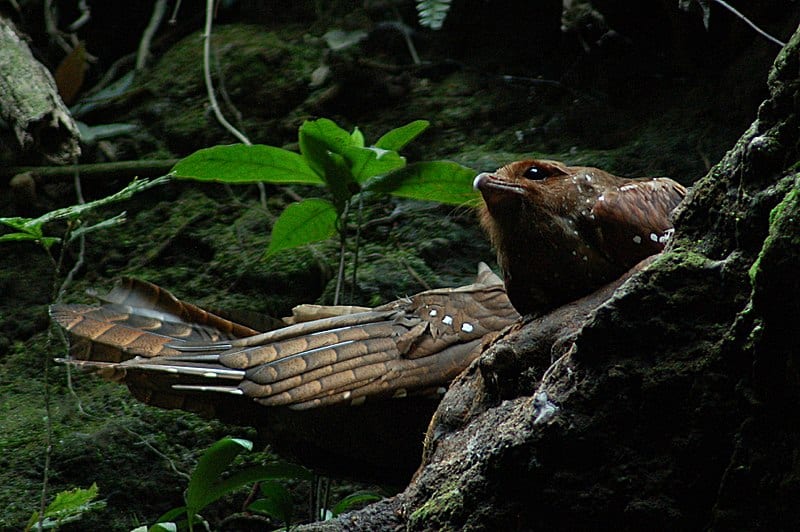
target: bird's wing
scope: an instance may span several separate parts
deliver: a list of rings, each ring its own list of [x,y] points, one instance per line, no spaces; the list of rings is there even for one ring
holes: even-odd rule
[[[170,313],[167,323],[151,315],[160,308],[124,307],[127,312],[120,312],[116,302],[97,307],[66,305],[55,306],[50,314],[72,334],[91,344],[89,360],[78,364],[105,367],[124,374],[123,381],[142,380],[147,373],[169,374],[171,392],[221,392],[249,397],[264,405],[285,405],[300,409],[333,404],[362,402],[368,397],[388,397],[427,392],[444,386],[478,354],[483,337],[514,321],[518,316],[508,301],[501,281],[483,265],[475,284],[453,289],[430,290],[368,311],[304,322],[269,332],[232,339],[222,338],[222,332],[202,323],[202,339],[195,332],[196,324],[175,318],[178,313]],[[78,350],[72,356],[87,359],[86,352]]]
[[[669,178],[655,178],[644,180],[630,180],[613,190],[606,192],[598,198],[592,209],[592,214],[598,222],[604,249],[618,264],[629,267],[648,256],[660,252],[664,247],[672,232],[671,213],[686,195],[686,188]]]

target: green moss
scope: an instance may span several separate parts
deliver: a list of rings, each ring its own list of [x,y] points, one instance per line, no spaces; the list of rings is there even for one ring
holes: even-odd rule
[[[701,253],[685,247],[677,246],[658,256],[655,261],[652,267],[663,272],[673,272],[685,269],[692,270],[701,270],[707,268],[713,261]]]
[[[784,231],[780,231],[779,227],[784,221],[785,217],[795,217],[800,215],[800,176],[793,177],[794,185],[786,194],[781,202],[772,209],[769,216],[769,233],[765,240],[757,258],[749,269],[748,273],[751,285],[755,288],[761,269],[761,262],[769,248],[773,246],[775,238],[791,238],[795,241],[791,245],[796,248],[800,247],[800,235],[794,234],[788,234]]]
[[[464,496],[456,481],[442,486],[432,495],[428,498],[426,502],[412,513],[409,517],[409,528],[416,528],[421,525],[429,524],[440,521],[436,517],[452,516],[463,509],[464,501]]]

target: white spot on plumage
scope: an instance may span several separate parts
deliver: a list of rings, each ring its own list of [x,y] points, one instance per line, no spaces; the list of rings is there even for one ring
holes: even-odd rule
[[[654,234],[656,233],[651,233],[649,236],[651,241],[656,242],[658,242],[658,235]]]
[[[442,322],[446,325],[452,325],[453,321],[453,320],[452,316],[448,315],[445,315],[442,320]]]
[[[474,328],[475,327],[471,324],[466,322],[462,324],[461,329],[464,332],[469,333],[473,332]]]
[[[602,202],[605,201],[605,198],[603,194],[602,194],[598,197],[598,201]]]
[[[637,235],[636,234],[633,238],[633,242],[637,244],[640,244],[642,240],[641,236]]]
[[[437,387],[436,393],[440,395],[444,395],[446,392],[446,388],[444,387],[439,387],[438,389]]]
[[[637,185],[633,184],[626,184],[628,185],[624,185],[618,189],[622,192],[633,189],[637,188]]]
[[[432,309],[431,311],[430,309],[429,315],[430,317],[434,317],[437,316],[438,312],[436,309]]]

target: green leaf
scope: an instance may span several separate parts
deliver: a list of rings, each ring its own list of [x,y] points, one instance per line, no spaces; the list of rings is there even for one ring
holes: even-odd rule
[[[198,512],[208,504],[225,494],[218,489],[220,475],[243,449],[252,450],[252,442],[242,439],[226,437],[218,441],[206,450],[199,460],[197,465],[191,476],[186,493],[186,503],[187,509],[191,515]]]
[[[37,224],[35,219],[19,217],[5,217],[0,219],[0,223],[21,231],[24,231],[32,235],[32,231],[39,230],[36,234],[41,235],[41,224]]]
[[[282,478],[300,478],[304,480],[310,480],[314,477],[308,470],[304,470],[302,476],[285,476],[287,469],[283,463],[270,463],[259,466],[250,467],[215,482],[204,487],[204,491],[193,499],[193,503],[201,505],[197,508],[188,502],[189,495],[187,490],[187,509],[194,514],[212,502],[249,484],[260,481]]]
[[[385,174],[397,169],[402,168],[406,165],[406,160],[395,151],[379,149],[374,147],[364,148],[351,147],[344,150],[344,156],[350,165],[352,175],[358,183],[363,183],[368,179],[375,176]]]
[[[36,526],[38,531],[38,527],[37,524],[39,520],[39,512],[37,511],[33,511],[33,512],[27,523],[25,529],[24,527],[24,532],[28,532],[33,529],[34,526]]]
[[[386,150],[390,150],[399,151],[429,127],[430,123],[425,120],[417,120],[408,124],[390,131],[385,134],[375,143],[375,147]]]
[[[46,509],[42,521],[42,529],[56,529],[61,525],[79,520],[87,512],[104,508],[107,504],[103,501],[94,501],[99,491],[97,486],[94,482],[91,487],[84,489],[80,488],[59,492]],[[39,530],[39,513],[34,511],[24,530]]]
[[[178,528],[178,524],[173,522],[163,522],[161,523],[157,523],[149,528],[145,528],[146,532],[177,532]],[[136,532],[135,530],[130,532]]]
[[[433,161],[410,164],[406,167],[382,176],[378,176],[365,183],[364,190],[379,193],[386,193],[405,198],[434,201],[446,204],[461,205],[476,201],[479,195],[473,188],[472,183],[476,174],[474,170],[449,161]]]
[[[341,514],[356,508],[359,508],[369,503],[383,499],[379,494],[372,492],[365,491],[363,492],[357,492],[347,496],[337,503],[331,510],[333,516],[335,517]]]
[[[315,171],[319,173],[333,197],[334,203],[338,212],[343,212],[345,204],[359,188],[350,170],[350,166],[341,154],[348,146],[341,146],[315,133],[307,132],[301,127],[300,138],[300,147],[303,155]]]
[[[176,177],[209,181],[217,181],[229,183],[251,183],[256,182],[281,183],[294,183],[320,185],[322,181],[302,156],[294,152],[271,146],[234,144],[201,149],[178,162],[173,168],[171,173]]]
[[[95,482],[88,489],[77,488],[71,490],[59,492],[53,502],[50,503],[45,511],[45,517],[56,517],[78,513],[84,511],[89,503],[97,497],[99,491]]]
[[[327,239],[335,234],[338,216],[337,211],[333,204],[323,199],[312,198],[296,203],[290,204],[281,214],[274,224],[271,236],[271,240],[265,255],[269,256],[282,250]]]
[[[185,530],[188,528],[187,511],[187,506],[181,506],[172,509],[161,515],[153,525],[149,527],[143,527],[145,532],[172,532],[176,530]],[[192,517],[192,524],[202,524],[205,520],[197,514]],[[130,532],[137,532],[133,530]]]
[[[8,233],[10,234],[0,235],[0,242],[7,241],[22,241],[37,240],[42,237],[29,233]]]
[[[260,488],[264,498],[256,500],[252,504],[248,506],[248,510],[259,512],[280,520],[288,527],[291,523],[293,512],[293,505],[291,493],[281,484],[276,482],[263,482]]]
[[[364,148],[365,144],[365,139],[362,133],[358,127],[355,127],[353,131],[350,135],[353,146]]]
[[[162,523],[171,522],[185,514],[186,510],[186,506],[180,506],[182,507],[177,507],[170,510],[161,515],[156,522],[156,524]]]
[[[321,118],[310,121],[305,121],[299,129],[300,135],[311,135],[326,142],[330,150],[337,153],[344,147],[357,145],[353,136],[330,119],[325,118]]]
[[[355,139],[346,131],[329,119],[321,118],[313,121],[305,121],[299,129],[298,136],[300,151],[308,164],[318,175],[324,176],[326,172],[327,157],[328,152],[341,154],[345,148],[357,145]],[[309,139],[313,139],[315,143],[309,144]]]

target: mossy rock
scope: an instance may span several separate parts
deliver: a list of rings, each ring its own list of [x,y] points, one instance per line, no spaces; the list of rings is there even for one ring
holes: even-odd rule
[[[219,98],[225,115],[245,132],[253,142],[281,145],[291,139],[293,132],[281,129],[280,121],[308,97],[311,74],[320,63],[324,45],[292,28],[266,32],[263,27],[236,24],[216,27],[212,36],[212,67],[217,90],[226,93],[234,107],[246,117],[239,124],[224,98]],[[201,34],[195,33],[183,39],[162,56],[147,77],[144,86],[156,97],[142,108],[143,119],[149,123],[152,130],[164,136],[173,152],[184,154],[203,147],[234,140],[218,123],[209,107],[203,74],[203,46]]]

